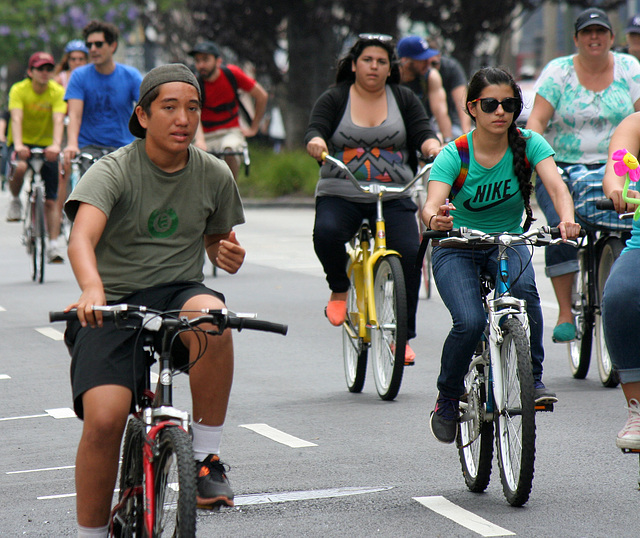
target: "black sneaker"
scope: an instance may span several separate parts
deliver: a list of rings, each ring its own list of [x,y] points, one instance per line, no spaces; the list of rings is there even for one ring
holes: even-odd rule
[[[197,463],[197,494],[196,499],[198,508],[212,509],[223,505],[230,506],[234,506],[233,499],[234,495],[226,475],[227,468],[220,460],[218,455],[210,454],[205,460]]]
[[[541,380],[535,380],[534,382],[535,396],[534,396],[536,404],[551,403],[557,403],[558,399],[555,393],[546,388],[544,384]]]
[[[457,435],[459,414],[459,400],[455,399],[438,396],[435,408],[431,414],[430,425],[431,432],[437,440],[443,443],[452,444],[455,440]]]

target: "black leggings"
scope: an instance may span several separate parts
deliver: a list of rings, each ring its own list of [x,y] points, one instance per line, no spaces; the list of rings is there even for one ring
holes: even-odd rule
[[[348,291],[350,284],[346,271],[348,258],[345,245],[355,234],[364,218],[368,218],[375,233],[376,204],[354,202],[338,197],[323,196],[316,199],[316,212],[313,237],[315,251],[324,269],[329,286],[332,291],[338,293]],[[420,282],[420,269],[415,267],[415,263],[419,247],[419,232],[416,219],[417,207],[409,197],[385,202],[383,208],[386,225],[387,247],[400,253],[406,286],[408,307],[408,339],[416,336],[416,314]]]

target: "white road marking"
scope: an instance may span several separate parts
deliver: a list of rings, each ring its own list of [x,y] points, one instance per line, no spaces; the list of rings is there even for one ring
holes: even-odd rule
[[[374,493],[393,489],[393,486],[383,486],[379,487],[344,487],[319,490],[297,491],[284,492],[240,495],[234,497],[234,502],[235,506],[277,503],[338,497]],[[50,495],[37,497],[37,500],[50,500],[75,497],[75,493],[66,494]],[[170,484],[167,486],[176,489],[177,484]]]
[[[0,311],[1,311],[3,312],[7,310],[3,307],[1,305],[0,307]]]
[[[9,379],[10,379],[12,378],[8,375],[4,374],[0,374],[0,380]]]
[[[293,448],[298,448],[318,446],[317,444],[298,438],[276,429],[264,423],[258,423],[256,424],[250,424],[240,425],[240,427],[246,428],[275,441]]]
[[[384,486],[382,487],[343,487],[320,490],[298,491],[285,492],[242,495],[236,496],[234,499],[235,506],[285,502],[294,501],[319,499],[372,493],[390,490],[393,486]]]
[[[57,408],[55,409],[45,410],[45,414],[39,414],[33,415],[12,417],[8,417],[0,418],[0,421],[20,420],[34,418],[51,417],[56,419],[73,418],[76,416],[74,411],[69,408]]]
[[[77,493],[73,493],[69,494],[63,494],[55,495],[41,496],[37,497],[37,500],[49,500],[67,498],[75,497]]]
[[[64,341],[64,334],[56,329],[49,327],[45,327],[43,328],[36,328],[35,330],[43,335],[56,341]]]
[[[486,537],[509,536],[515,535],[515,533],[494,524],[469,511],[458,506],[441,496],[430,496],[428,497],[413,497],[416,501],[433,511],[482,536]]]
[[[56,419],[75,418],[76,416],[75,412],[69,408],[58,408],[54,409],[45,410],[46,413]]]
[[[6,472],[7,475],[20,474],[40,472],[71,469],[75,468],[75,465],[70,465],[68,466],[53,467],[47,468],[31,469],[14,471],[10,471]]]

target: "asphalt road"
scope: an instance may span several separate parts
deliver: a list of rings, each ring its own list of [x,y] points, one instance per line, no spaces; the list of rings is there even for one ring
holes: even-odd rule
[[[329,292],[311,246],[312,208],[247,208],[247,224],[237,228],[239,239],[249,252],[244,266],[237,275],[220,274],[206,283],[225,293],[231,310],[258,312],[261,318],[290,324],[287,337],[246,331],[236,335],[236,372],[221,454],[231,467],[229,476],[237,496],[237,507],[213,513],[198,512],[198,536],[306,536],[465,537],[513,535],[529,537],[636,537],[640,528],[637,456],[624,456],[613,444],[626,418],[622,392],[601,387],[595,368],[583,382],[570,378],[565,346],[551,344],[550,336],[557,312],[548,280],[544,277],[540,253],[535,258],[546,321],[545,381],[561,398],[554,412],[537,415],[536,471],[531,498],[524,508],[511,508],[503,498],[497,468],[484,495],[469,493],[464,484],[455,447],[438,443],[429,432],[428,417],[434,403],[441,345],[450,325],[448,313],[437,296],[420,301],[416,366],[406,370],[399,396],[393,403],[379,400],[370,376],[361,395],[348,393],[344,380],[340,331],[330,326],[322,313]],[[9,197],[5,191],[0,198],[0,536],[75,536],[73,464],[82,423],[68,414],[71,402],[68,374],[69,359],[61,339],[62,326],[48,324],[47,311],[60,309],[77,298],[78,290],[69,266],[47,266],[44,285],[29,280],[27,256],[19,240],[20,225],[3,221]],[[187,380],[178,378],[176,404],[189,410]]]

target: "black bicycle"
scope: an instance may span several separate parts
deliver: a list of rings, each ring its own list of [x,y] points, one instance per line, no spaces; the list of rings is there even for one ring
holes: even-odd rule
[[[572,309],[576,331],[576,339],[568,343],[569,364],[574,379],[585,379],[589,370],[594,339],[599,376],[604,387],[616,387],[619,383],[619,377],[612,364],[605,341],[601,313],[601,304],[604,287],[614,262],[620,255],[630,234],[626,231],[614,231],[602,229],[596,232],[587,230],[586,236],[580,240],[578,254],[579,270],[574,281],[572,297]],[[597,209],[614,210],[613,202],[607,198],[596,201]]]
[[[248,329],[286,334],[288,326],[255,319],[255,315],[234,313],[226,309],[198,311],[199,316],[192,319],[180,316],[178,311],[160,312],[136,305],[118,304],[119,305],[93,307],[102,313],[105,320],[112,320],[119,329],[138,331],[143,343],[146,362],[145,388],[142,394],[135,394],[136,410],[129,418],[124,438],[120,471],[118,501],[112,511],[110,525],[110,535],[117,537],[164,537],[191,538],[196,535],[196,469],[189,429],[190,413],[174,408],[172,401],[173,378],[175,374],[187,371],[193,363],[180,370],[173,366],[172,343],[181,332],[194,331],[218,336],[227,328],[239,330]],[[50,312],[50,322],[77,319],[76,311],[64,312]],[[159,363],[159,378],[155,393],[151,391],[151,368],[156,359]],[[161,333],[161,344],[158,350],[156,336]],[[201,329],[202,324],[214,325],[212,329]]]

